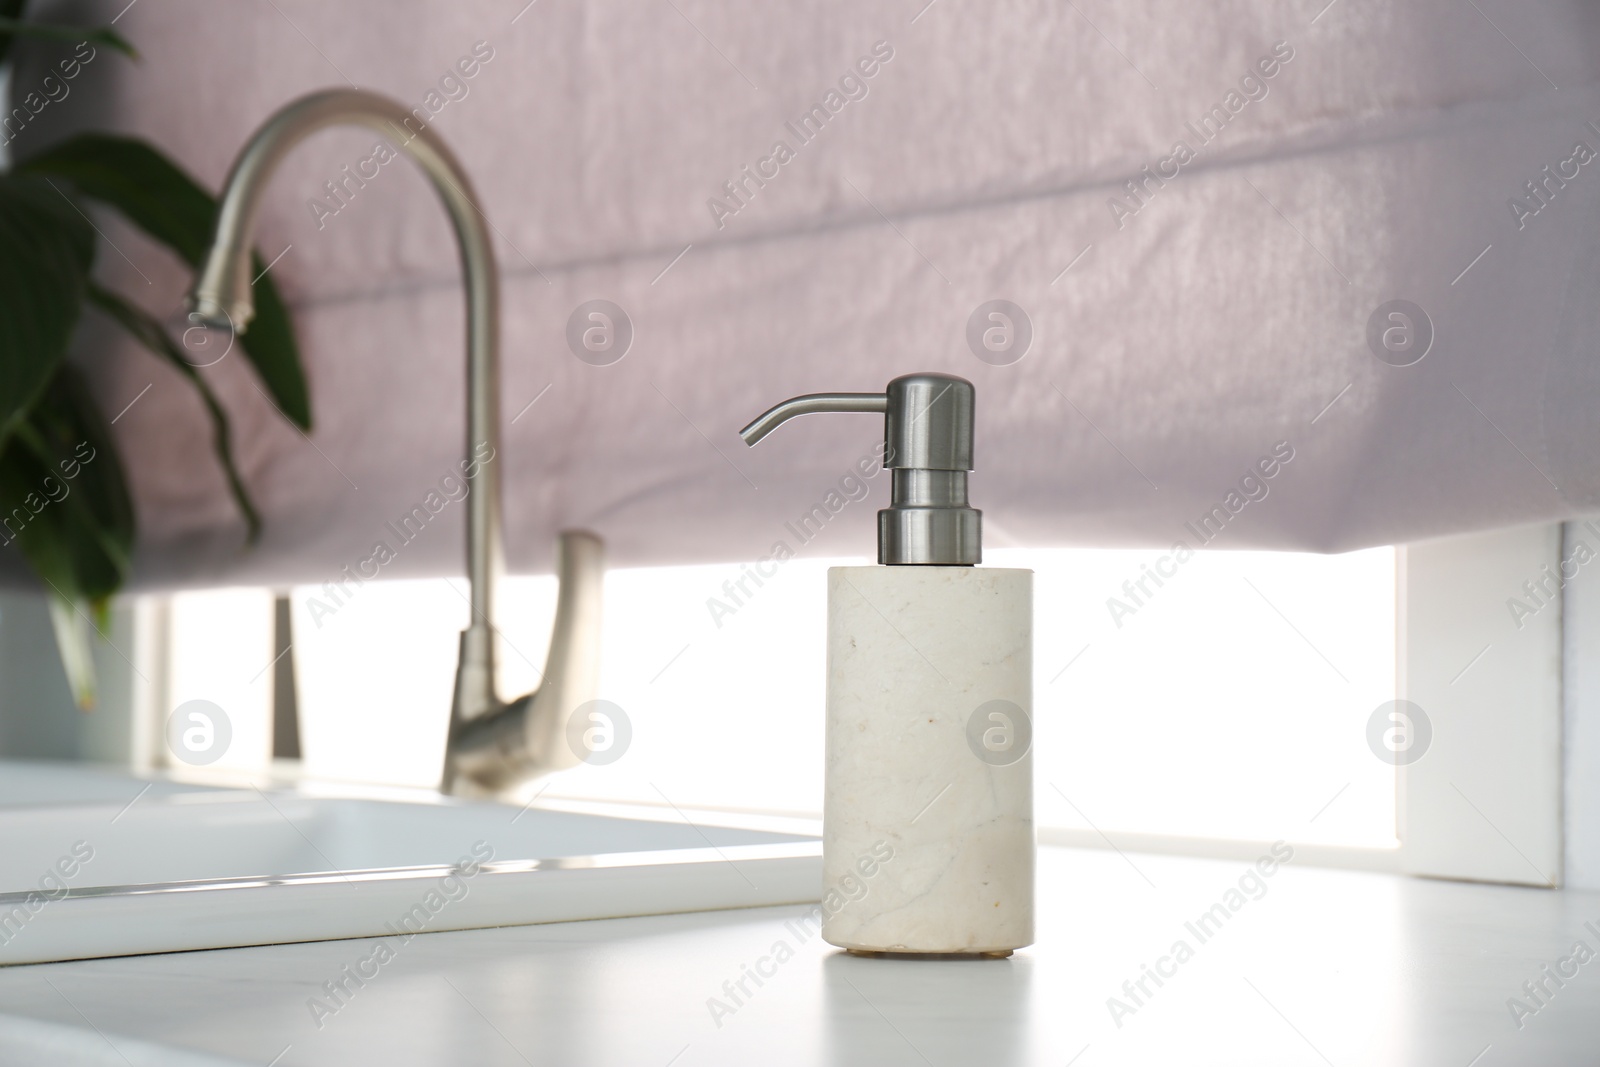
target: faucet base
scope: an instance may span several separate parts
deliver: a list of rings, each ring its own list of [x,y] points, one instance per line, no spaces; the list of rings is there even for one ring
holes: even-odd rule
[[[471,628],[463,633],[455,700],[442,780],[443,791],[457,795],[507,795],[530,780],[575,765],[583,755],[566,744],[567,721],[578,707],[595,698],[598,688],[601,605],[604,564],[604,542],[591,532],[563,530],[558,543],[558,603],[542,683],[537,691],[505,703],[495,694],[493,632]]]

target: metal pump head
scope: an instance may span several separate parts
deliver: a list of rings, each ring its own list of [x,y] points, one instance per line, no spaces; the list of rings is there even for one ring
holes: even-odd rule
[[[922,372],[893,379],[884,393],[811,394],[790,399],[771,408],[739,432],[746,444],[753,446],[783,422],[803,414],[825,412],[885,413],[885,467],[892,472],[892,505],[879,512],[878,563],[890,565],[973,565],[981,562],[981,512],[968,506],[967,475],[972,469],[975,390],[970,381],[951,375]]]

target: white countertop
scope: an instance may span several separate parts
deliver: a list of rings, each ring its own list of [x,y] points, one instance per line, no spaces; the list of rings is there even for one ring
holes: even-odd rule
[[[346,966],[373,955],[375,941],[343,941],[0,968],[0,1064],[31,1062],[21,1052],[58,1037],[75,1052],[55,1055],[54,1064],[179,1063],[149,1041],[207,1053],[193,1063],[314,1064],[536,1064],[680,1067],[715,1064],[1077,1064],[1443,1065],[1593,1065],[1600,1056],[1600,956],[1585,964],[1518,1027],[1506,1002],[1583,941],[1600,953],[1600,895],[1410,879],[1391,875],[1283,866],[1257,899],[1227,896],[1251,866],[1237,862],[1045,848],[1040,852],[1038,943],[1007,960],[906,961],[852,958],[795,931],[803,908],[789,907],[419,935],[319,1024],[307,1002]],[[1121,986],[1157,964],[1172,974],[1135,1004]],[[1238,906],[1203,942],[1186,926],[1218,903]],[[745,965],[770,973],[733,1001]],[[1114,995],[1136,1009],[1115,1022],[1106,1002]],[[1194,951],[1182,964],[1166,958],[1180,939]],[[714,1019],[711,997],[734,1009]],[[62,1024],[71,1034],[22,1020]]]

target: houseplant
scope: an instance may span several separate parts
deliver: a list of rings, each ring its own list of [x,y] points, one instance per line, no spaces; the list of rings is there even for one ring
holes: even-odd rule
[[[89,217],[96,205],[112,208],[191,266],[197,265],[212,229],[217,202],[159,150],[137,139],[92,133],[78,135],[20,159],[0,173],[0,543],[21,553],[47,590],[57,642],[73,696],[85,708],[94,701],[90,632],[105,625],[109,600],[128,576],[137,523],[124,472],[106,418],[93,399],[84,375],[67,357],[87,308],[107,319],[178,372],[198,391],[213,425],[215,452],[253,544],[260,531],[260,519],[233,459],[229,418],[198,368],[155,316],[93,279],[97,232]],[[257,255],[256,318],[236,343],[281,412],[303,431],[311,429],[311,412],[305,377],[285,307]],[[23,37],[79,43],[79,50],[37,88],[15,86],[0,122],[0,133],[8,135],[48,105],[50,80],[103,47],[134,56],[133,48],[112,30],[48,25],[23,20],[25,0],[0,0],[0,69],[4,69],[13,43]]]

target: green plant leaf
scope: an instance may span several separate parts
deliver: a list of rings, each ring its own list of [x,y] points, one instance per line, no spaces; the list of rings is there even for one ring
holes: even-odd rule
[[[74,700],[80,709],[86,711],[92,710],[97,701],[97,676],[92,655],[89,619],[84,613],[82,605],[52,593],[48,599],[48,608],[59,656]]]
[[[109,27],[87,27],[29,22],[0,14],[0,38],[7,45],[17,37],[28,37],[72,43],[88,42],[105,45],[136,59],[139,55],[133,46]]]
[[[70,364],[64,364],[50,385],[42,401],[30,415],[27,426],[35,452],[76,486],[70,496],[70,507],[83,509],[81,518],[99,532],[96,543],[114,566],[96,580],[82,582],[82,590],[97,606],[117,590],[130,569],[130,559],[136,532],[135,514],[115,440],[81,371]],[[87,565],[79,568],[80,573],[93,573]]]
[[[20,551],[49,588],[51,616],[63,665],[76,700],[85,709],[93,704],[95,687],[89,635],[95,627],[91,615],[103,615],[107,601],[128,575],[135,529],[133,512],[120,461],[106,424],[76,369],[63,365],[0,456],[0,540]]]
[[[66,367],[0,459],[10,479],[0,484],[0,499],[7,507],[6,530],[58,596],[91,605],[106,600],[119,588],[129,572],[134,530],[133,514],[118,456],[108,434],[103,433],[99,413],[72,369]]]
[[[217,209],[216,200],[156,149],[140,140],[93,133],[76,136],[18,164],[19,172],[63,178],[84,195],[113,206],[152,237],[171,248],[185,263],[197,268],[209,244]],[[310,430],[312,421],[309,393],[288,313],[260,256],[254,255],[255,318],[237,340],[280,410],[302,430]]]
[[[90,284],[88,299],[108,314],[136,340],[172,365],[194,385],[206,407],[214,426],[214,447],[234,498],[247,523],[248,540],[252,545],[258,539],[261,527],[260,519],[237,468],[233,457],[230,424],[226,413],[197,369],[185,359],[182,351],[170,337],[160,323],[141,309],[102,287]]]
[[[0,18],[16,19],[21,17],[26,6],[27,0],[0,0]],[[0,35],[0,63],[4,63],[13,39],[8,35]]]
[[[14,431],[61,365],[80,312],[95,249],[95,232],[86,218],[46,178],[0,174],[0,444]]]

